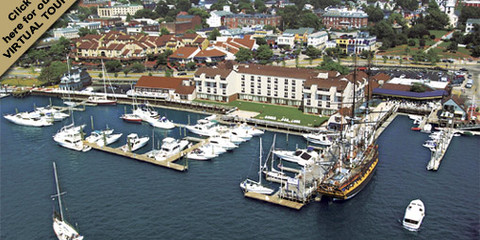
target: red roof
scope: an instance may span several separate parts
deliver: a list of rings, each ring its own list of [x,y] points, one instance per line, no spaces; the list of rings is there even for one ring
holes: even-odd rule
[[[191,94],[195,91],[195,86],[185,86],[182,84],[184,80],[188,80],[188,78],[163,77],[151,76],[142,76],[137,82],[135,86],[135,87],[146,88],[170,89],[174,89],[176,93],[181,94]]]
[[[171,55],[169,57],[181,59],[186,59],[191,56],[194,52],[198,50],[198,48],[196,47],[180,47]]]
[[[197,53],[195,57],[213,57],[226,56],[226,54],[216,49],[211,49],[209,50],[203,50],[198,53]]]

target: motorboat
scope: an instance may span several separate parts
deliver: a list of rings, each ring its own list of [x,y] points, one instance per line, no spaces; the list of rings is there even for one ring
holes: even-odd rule
[[[145,105],[140,105],[135,108],[132,112],[136,115],[140,117],[143,121],[147,121],[152,118],[158,118],[160,117],[159,113],[149,106],[144,104]]]
[[[49,106],[45,107],[38,107],[35,112],[39,113],[40,115],[50,119],[53,119],[53,121],[61,121],[66,118],[70,116],[71,115],[62,112]]]
[[[308,134],[304,134],[303,136],[307,141],[312,143],[317,144],[328,146],[330,146],[332,143],[331,137],[324,133],[310,133]]]
[[[238,128],[242,129],[248,134],[254,136],[260,136],[264,134],[264,131],[252,126],[247,125],[246,123],[243,123],[235,127]]]
[[[274,191],[274,189],[269,188],[262,185],[262,175],[261,177],[262,171],[261,172],[262,164],[262,140],[260,140],[260,149],[258,178],[258,182],[248,178],[243,181],[240,183],[240,187],[245,193],[248,192],[253,192],[266,195],[271,195]]]
[[[243,139],[247,141],[251,139],[254,136],[247,132],[248,130],[244,128],[234,128],[230,130],[230,133],[235,136],[239,138]]]
[[[162,139],[162,145],[160,150],[154,150],[147,154],[148,157],[154,158],[159,161],[163,161],[172,156],[179,153],[188,146],[189,142],[186,140],[179,140],[169,137]]]
[[[60,146],[74,150],[79,151],[85,152],[90,150],[92,148],[91,147],[84,144],[83,141],[83,129],[86,125],[75,126],[74,123],[73,123],[68,125],[61,128],[53,137],[54,141],[58,143]]]
[[[433,132],[428,136],[433,140],[438,140],[442,137],[443,133],[443,131],[435,131],[437,132]]]
[[[142,118],[139,116],[135,114],[131,113],[132,114],[123,114],[120,118],[127,122],[134,123],[140,123],[142,122]]]
[[[158,128],[167,129],[171,129],[175,128],[175,124],[171,121],[169,120],[165,117],[159,118],[148,117],[144,120],[154,127]]]
[[[137,150],[142,147],[146,145],[150,138],[147,136],[143,137],[139,137],[138,134],[134,133],[130,133],[127,137],[127,144],[124,145],[120,147],[121,150],[125,152],[132,152]]]
[[[10,114],[4,115],[4,118],[13,123],[18,125],[38,127],[49,126],[53,125],[52,121],[51,121],[47,118],[39,116],[34,116],[31,114],[27,112],[22,112],[24,113]]]
[[[100,146],[103,146],[111,144],[115,142],[123,135],[122,133],[114,134],[113,133],[113,129],[107,129],[105,130],[101,130],[103,131],[97,130],[93,131],[90,136],[88,136],[85,140],[91,143],[95,143]]]
[[[79,234],[75,228],[66,221],[63,212],[62,200],[61,197],[64,193],[60,192],[60,187],[59,187],[57,171],[55,162],[53,162],[55,182],[56,184],[56,194],[51,197],[57,198],[60,212],[59,214],[54,210],[53,217],[53,229],[56,235],[59,240],[83,240],[84,237]]]
[[[226,140],[219,137],[210,137],[209,139],[209,143],[212,145],[223,148],[228,151],[232,150],[236,148],[238,148],[238,146],[231,142]]]
[[[220,134],[216,135],[212,135],[212,137],[216,137],[224,139],[225,141],[229,141],[237,145],[238,145],[246,141],[247,140],[238,137],[234,135],[229,132],[227,132]]]
[[[208,143],[188,153],[186,156],[188,159],[204,161],[209,160],[218,156],[226,152],[226,150]]]
[[[425,208],[423,202],[419,199],[414,199],[416,200],[412,200],[406,209],[405,214],[403,220],[403,227],[410,231],[418,231],[422,223],[423,219],[425,216]]]
[[[273,150],[273,154],[277,155],[280,158],[286,161],[288,161],[296,163],[302,166],[313,163],[314,161],[318,159],[318,154],[317,152],[313,150],[314,149],[310,147],[306,149],[298,149],[294,151],[284,150]]]
[[[431,133],[432,127],[432,125],[430,124],[425,124],[423,128],[422,130],[421,128],[421,132],[430,133]]]
[[[434,140],[428,140],[422,145],[427,148],[428,148],[432,151],[434,151],[437,145],[437,142]]]
[[[215,130],[213,129],[216,124],[216,123],[209,120],[203,119],[201,119],[197,121],[197,124],[190,126],[186,126],[187,129],[191,132],[198,135],[205,136],[210,136],[216,133],[212,130]]]

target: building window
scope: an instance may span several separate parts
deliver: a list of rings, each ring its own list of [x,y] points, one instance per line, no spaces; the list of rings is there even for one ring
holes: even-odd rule
[[[257,78],[258,83],[259,82],[261,82],[261,77],[259,75]]]
[[[271,78],[269,76],[267,79],[267,83],[270,83],[271,82]]]
[[[254,76],[251,76],[250,79],[252,81],[254,81]]]
[[[253,94],[254,94],[254,89],[251,89],[250,93]]]
[[[243,93],[245,93],[245,88],[242,88],[241,91]]]
[[[285,85],[288,85],[288,79],[285,79],[284,82]]]
[[[330,102],[326,102],[326,108],[330,108]]]

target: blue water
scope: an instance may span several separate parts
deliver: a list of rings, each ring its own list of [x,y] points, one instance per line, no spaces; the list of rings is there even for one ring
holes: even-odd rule
[[[189,171],[184,173],[93,150],[86,153],[76,152],[56,145],[51,136],[63,125],[70,123],[71,119],[47,128],[31,128],[14,125],[1,118],[0,133],[0,191],[0,239],[55,239],[51,217],[54,202],[49,196],[54,193],[52,162],[56,161],[65,203],[67,221],[78,224],[79,232],[88,239],[480,239],[480,174],[479,158],[480,137],[454,137],[438,172],[429,172],[425,168],[429,158],[429,151],[421,145],[429,137],[425,134],[410,131],[410,119],[401,115],[395,119],[378,140],[380,155],[380,161],[376,172],[368,186],[353,199],[345,202],[330,202],[325,200],[311,203],[299,211],[261,202],[243,197],[238,184],[247,177],[255,178],[258,167],[259,138],[255,138],[236,149],[211,161],[201,162],[189,161]],[[87,123],[86,133],[91,131],[91,115],[97,129],[107,126],[125,134],[117,145],[125,144],[125,135],[131,132],[152,136],[152,128],[145,124],[139,125],[124,123],[118,118],[124,111],[124,104],[112,107],[87,107],[86,112],[74,112],[75,123]],[[426,216],[420,231],[412,233],[401,228],[401,219],[409,202],[417,198],[422,199],[426,207]],[[24,99],[15,99],[10,97],[0,100],[1,115],[15,112],[15,107],[20,111],[32,110],[34,105],[43,106],[48,104],[49,98],[31,97]],[[187,123],[189,115],[192,123],[205,115],[162,109],[156,109],[176,122]],[[277,147],[293,149],[297,146],[304,147],[306,143],[301,137],[290,135],[277,134]],[[184,132],[178,128],[170,131],[154,130],[156,141],[166,136],[178,137]],[[268,131],[263,137],[264,151],[270,147],[274,133]],[[145,152],[153,147],[151,143],[139,152]]]

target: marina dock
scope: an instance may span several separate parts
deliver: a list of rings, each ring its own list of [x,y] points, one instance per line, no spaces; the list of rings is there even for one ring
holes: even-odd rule
[[[453,137],[454,133],[453,129],[449,128],[446,129],[441,132],[441,136],[435,148],[431,153],[431,158],[427,166],[427,170],[430,170],[437,171],[444,156],[446,152]]]
[[[298,202],[288,200],[284,199],[279,196],[279,192],[277,192],[271,196],[253,192],[247,192],[243,195],[246,197],[271,203],[298,210],[300,210],[305,204]]]
[[[94,149],[121,156],[140,161],[145,162],[164,167],[179,171],[184,171],[188,170],[188,161],[186,165],[178,164],[174,162],[180,159],[187,154],[207,143],[209,139],[202,139],[198,143],[176,154],[171,156],[164,160],[160,161],[154,159],[149,157],[145,154],[138,154],[131,152],[126,152],[118,148],[114,148],[106,146],[100,146],[94,143],[90,143],[84,140],[84,144],[89,146]]]

